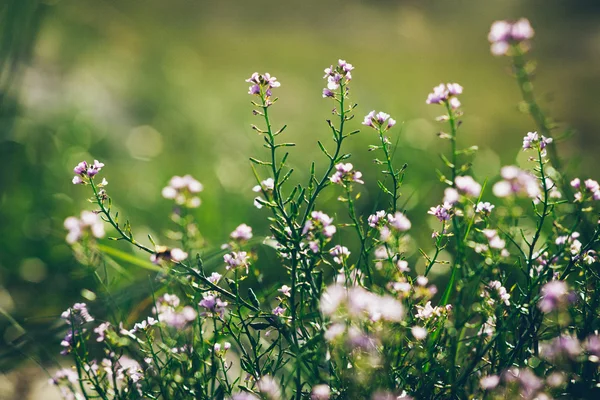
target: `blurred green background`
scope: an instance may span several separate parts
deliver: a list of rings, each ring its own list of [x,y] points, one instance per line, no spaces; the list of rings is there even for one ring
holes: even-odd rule
[[[401,133],[395,161],[409,164],[403,192],[417,237],[426,238],[431,232],[424,212],[439,201],[441,190],[433,167],[442,167],[437,155],[449,145],[434,135],[441,128],[433,119],[441,112],[424,101],[434,84],[456,80],[466,88],[461,98],[465,115],[460,141],[465,147],[476,143],[481,149],[474,163],[474,175],[481,180],[494,176],[502,165],[515,162],[523,134],[535,128],[527,116],[516,111],[520,93],[508,74],[508,59],[491,57],[486,35],[493,20],[526,16],[536,31],[532,54],[538,61],[537,92],[549,113],[575,130],[575,135],[559,149],[573,173],[597,179],[600,117],[600,1],[438,0],[251,1],[155,0],[0,0],[0,306],[28,330],[43,329],[80,295],[82,289],[97,290],[88,272],[77,264],[64,240],[63,220],[86,207],[87,189],[70,184],[73,166],[82,159],[101,159],[116,207],[131,220],[138,238],[150,233],[159,238],[172,224],[168,217],[171,204],[159,195],[171,175],[190,173],[204,184],[203,204],[196,212],[202,234],[212,246],[218,246],[241,221],[252,225],[258,234],[267,234],[265,215],[252,207],[254,182],[247,157],[263,155],[262,140],[248,127],[254,120],[245,80],[253,71],[272,73],[283,83],[277,94],[281,98],[272,111],[276,124],[288,123],[285,140],[298,142],[289,163],[299,171],[306,171],[311,160],[319,157],[316,139],[329,140],[329,132],[324,120],[330,117],[332,103],[321,98],[322,70],[341,57],[354,64],[351,98],[359,104],[352,128],[359,128],[363,116],[372,109],[386,111],[399,121],[391,140]],[[376,138],[366,130],[349,141],[354,163],[370,179],[363,192],[361,210],[370,212],[377,196],[372,155],[365,150]],[[6,349],[20,334],[9,320],[0,316],[0,348]],[[321,208],[335,210],[336,192],[330,190]],[[298,172],[296,179],[306,180],[306,173]]]

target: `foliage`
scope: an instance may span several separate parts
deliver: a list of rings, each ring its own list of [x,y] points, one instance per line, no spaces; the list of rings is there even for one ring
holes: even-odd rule
[[[325,69],[324,101],[333,103],[332,119],[327,121],[332,143],[317,142],[326,162],[322,172],[313,161],[307,183],[294,182],[294,170],[288,166],[289,149],[294,143],[283,141],[287,126],[275,127],[270,116],[279,101],[274,94],[281,85],[274,76],[255,73],[247,80],[257,123],[251,127],[262,137],[265,152],[250,158],[256,181],[254,206],[268,215],[271,235],[258,242],[250,225],[240,224],[221,248],[224,270],[209,268],[207,249],[191,210],[201,205],[202,184],[189,175],[173,177],[161,194],[174,202],[171,218],[176,229],[168,235],[178,246],[144,245],[135,237],[131,224],[115,211],[101,174],[105,166],[97,160],[77,164],[72,183],[90,188],[93,209],[66,220],[67,238],[80,262],[93,269],[100,285],[109,285],[102,272],[118,258],[155,272],[147,318],[133,324],[115,309],[108,320],[96,323],[86,304],[78,302],[61,315],[67,327],[62,354],[72,356],[75,368],[59,370],[52,380],[67,398],[133,399],[138,398],[184,399],[373,398],[512,398],[593,397],[597,388],[600,339],[597,333],[599,296],[596,253],[599,231],[595,205],[600,198],[600,185],[592,180],[569,179],[562,172],[552,122],[544,115],[533,93],[533,64],[526,59],[534,31],[527,20],[494,22],[489,36],[493,54],[508,56],[523,97],[522,108],[531,114],[538,130],[525,135],[522,148],[530,155],[530,169],[504,166],[497,181],[478,183],[469,173],[475,146],[461,147],[462,87],[456,83],[439,84],[426,101],[444,112],[438,119],[447,129],[437,135],[450,144],[449,154],[440,156],[444,168],[437,172],[445,188],[442,202],[428,211],[439,227],[431,234],[431,242],[418,248],[426,266],[422,273],[415,272],[411,249],[416,246],[408,232],[418,228],[400,204],[406,166],[395,165],[393,140],[395,120],[383,112],[370,112],[362,122],[374,142],[369,148],[382,172],[377,182],[387,205],[367,216],[356,211],[365,177],[350,162],[344,144],[360,131],[352,128],[355,108],[350,89],[354,66],[343,60]],[[261,271],[269,258],[258,253],[274,251],[289,280],[276,286],[260,285]],[[112,240],[127,242],[149,256],[147,262],[103,244],[108,224]],[[335,192],[348,212],[332,217],[321,211],[325,192]],[[446,269],[450,275],[442,292],[430,282],[431,276]],[[498,199],[496,205],[484,200],[489,191]]]

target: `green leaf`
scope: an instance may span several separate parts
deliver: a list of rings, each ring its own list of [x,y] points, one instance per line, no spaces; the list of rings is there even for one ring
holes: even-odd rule
[[[149,261],[143,260],[138,258],[133,255],[111,247],[100,244],[98,244],[98,247],[102,252],[115,258],[128,263],[148,270],[155,271],[159,271],[163,270],[160,267],[153,264]]]

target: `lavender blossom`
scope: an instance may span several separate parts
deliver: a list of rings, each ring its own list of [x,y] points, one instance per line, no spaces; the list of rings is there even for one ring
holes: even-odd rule
[[[364,181],[360,178],[362,178],[362,173],[358,171],[352,171],[354,166],[350,163],[340,163],[335,166],[336,172],[330,177],[330,181],[335,184],[344,185],[349,182],[354,182],[364,184]]]
[[[162,196],[165,198],[174,200],[177,205],[181,205],[190,208],[196,208],[200,206],[202,200],[196,195],[205,189],[202,184],[190,175],[186,175],[184,176],[173,176],[166,187],[162,188]]]
[[[390,117],[390,115],[384,112],[377,112],[377,113],[373,110],[365,116],[362,124],[366,126],[371,127],[376,130],[384,132],[392,128],[396,124],[396,120]]]
[[[82,211],[80,218],[74,217],[68,217],[64,222],[64,227],[69,231],[66,237],[66,243],[73,244],[81,239],[87,234],[95,238],[102,238],[105,236],[104,223],[98,214],[88,211]]]
[[[246,241],[250,240],[253,236],[251,227],[245,224],[241,224],[230,234],[230,238],[237,241]]]
[[[515,22],[507,21],[497,21],[492,24],[488,37],[491,44],[491,50],[492,54],[497,56],[504,55],[510,55],[511,46],[522,44],[522,49],[527,50],[529,40],[534,37],[534,32],[528,20],[523,18]]]

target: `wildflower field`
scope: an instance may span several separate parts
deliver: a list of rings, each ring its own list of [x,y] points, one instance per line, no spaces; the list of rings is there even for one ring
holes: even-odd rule
[[[569,124],[553,119],[543,101],[535,74],[545,66],[536,64],[533,49],[545,40],[527,18],[490,21],[488,32],[471,32],[490,47],[484,56],[496,61],[492,77],[514,87],[511,112],[522,115],[529,127],[505,142],[507,163],[481,150],[470,125],[469,87],[450,77],[426,83],[432,89],[409,101],[426,105],[431,114],[423,115],[416,135],[430,135],[437,148],[418,154],[416,163],[429,169],[429,178],[414,176],[401,141],[418,125],[405,123],[390,107],[368,111],[380,104],[375,93],[360,99],[354,85],[371,78],[361,70],[361,60],[334,58],[323,66],[321,89],[312,94],[323,114],[303,116],[307,126],[287,126],[281,108],[299,101],[284,91],[287,82],[273,69],[237,76],[231,85],[246,96],[242,106],[248,123],[238,129],[255,144],[234,149],[226,156],[245,169],[216,168],[213,173],[239,175],[247,179],[235,204],[211,196],[213,178],[206,179],[177,159],[179,173],[161,182],[161,188],[148,195],[143,173],[122,169],[96,153],[93,147],[57,176],[88,201],[74,202],[60,218],[62,246],[70,251],[86,283],[62,305],[62,315],[46,317],[43,334],[51,338],[43,352],[29,352],[39,339],[1,306],[2,314],[20,334],[9,340],[3,355],[10,362],[28,355],[48,374],[48,385],[65,399],[270,399],[540,399],[600,399],[600,281],[599,268],[600,226],[598,173],[573,164]],[[132,217],[120,197],[158,199],[164,212]],[[303,130],[320,129],[315,143],[308,143]],[[155,221],[168,221],[164,231],[147,229]],[[127,191],[111,190],[122,179],[130,183]],[[507,119],[503,132],[515,129]]]

